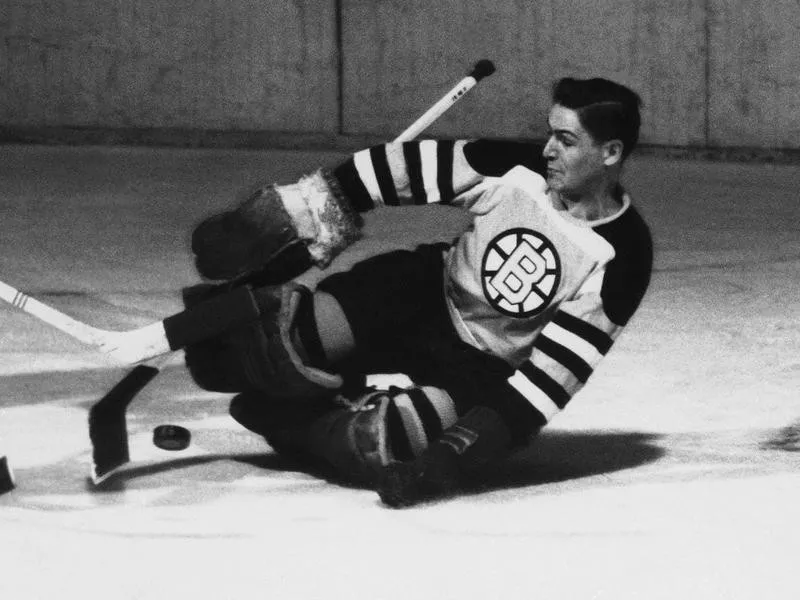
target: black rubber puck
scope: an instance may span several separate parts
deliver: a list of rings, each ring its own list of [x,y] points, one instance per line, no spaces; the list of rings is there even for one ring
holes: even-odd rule
[[[0,456],[0,495],[15,489],[15,481],[13,472],[9,463],[5,456]]]
[[[177,451],[186,449],[190,445],[191,436],[190,431],[183,427],[175,425],[166,424],[155,427],[153,431],[153,441],[154,445],[164,450]]]

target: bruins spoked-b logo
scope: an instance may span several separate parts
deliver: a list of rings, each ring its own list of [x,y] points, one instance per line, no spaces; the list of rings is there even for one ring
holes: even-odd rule
[[[532,316],[544,309],[556,293],[561,273],[560,261],[552,243],[542,235],[529,229],[518,228],[508,230],[494,238],[489,244],[484,255],[481,275],[485,296],[494,308],[506,315],[522,318]]]

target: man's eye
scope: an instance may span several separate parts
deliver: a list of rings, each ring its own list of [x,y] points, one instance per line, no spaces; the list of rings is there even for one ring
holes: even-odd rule
[[[555,141],[561,145],[566,147],[570,146],[574,144],[572,140],[562,135],[556,134],[552,137],[554,137]]]

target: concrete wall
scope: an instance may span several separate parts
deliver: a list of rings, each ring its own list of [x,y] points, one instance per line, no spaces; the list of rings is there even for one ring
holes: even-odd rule
[[[295,0],[0,0],[0,123],[15,126],[168,127],[224,129],[267,129],[309,131],[334,131],[338,125],[337,55],[333,1]]]
[[[643,139],[648,142],[671,145],[703,144],[704,136],[704,63],[696,59],[704,52],[702,1],[694,0],[617,0],[613,2],[577,0],[472,0],[466,3],[461,0],[381,0],[350,0],[344,4],[344,127],[347,132],[363,131],[389,133],[410,120],[466,71],[477,58],[488,57],[496,63],[498,72],[432,129],[435,133],[527,137],[543,135],[551,85],[560,75],[606,76],[631,85],[642,95],[645,107]]]
[[[709,18],[709,143],[713,145],[726,145],[735,144],[744,146],[800,148],[800,0],[712,0]]]
[[[644,99],[643,143],[665,146],[702,146],[800,149],[800,4],[793,0],[436,0],[0,0],[0,125],[7,134],[21,129],[88,128],[111,132],[123,129],[167,129],[391,136],[401,130],[448,89],[480,58],[493,59],[499,70],[431,128],[429,134],[453,136],[542,137],[551,81],[563,75],[610,77],[633,86]]]

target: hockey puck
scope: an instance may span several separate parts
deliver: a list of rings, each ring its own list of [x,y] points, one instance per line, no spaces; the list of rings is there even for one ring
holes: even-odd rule
[[[191,436],[190,431],[183,427],[175,425],[166,424],[155,427],[153,431],[153,442],[155,446],[164,450],[177,451],[186,449],[190,445]]]
[[[15,481],[13,472],[6,457],[4,456],[0,456],[0,495],[9,492],[15,488]]]

